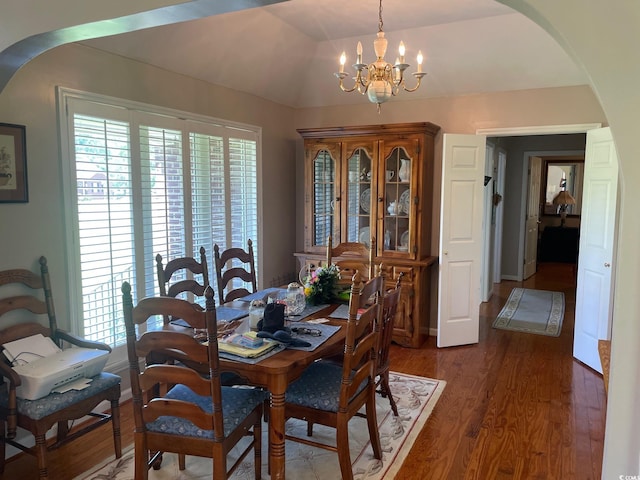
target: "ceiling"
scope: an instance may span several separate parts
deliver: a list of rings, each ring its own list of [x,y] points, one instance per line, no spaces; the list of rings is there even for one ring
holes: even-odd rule
[[[378,29],[378,2],[374,0],[292,0],[274,5],[217,15],[175,24],[86,41],[82,44],[137,60],[212,83],[255,95],[290,107],[309,107],[360,103],[368,100],[357,94],[340,92],[334,73],[339,69],[338,58],[344,49],[347,53],[347,72],[354,61],[356,44],[360,40],[363,45],[363,61],[369,63],[374,60],[373,41]],[[464,95],[487,92],[580,85],[589,83],[586,75],[547,33],[524,16],[493,0],[383,0],[384,30],[389,43],[386,61],[394,62],[400,39],[407,46],[408,73],[415,72],[415,56],[419,48],[425,56],[424,69],[428,74],[417,92],[400,94],[391,101]],[[409,87],[413,86],[414,78],[408,80]]]

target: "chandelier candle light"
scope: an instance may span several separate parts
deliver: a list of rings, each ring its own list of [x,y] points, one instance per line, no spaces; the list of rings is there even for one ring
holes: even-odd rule
[[[379,29],[374,44],[374,48],[377,58],[374,62],[369,65],[362,63],[362,44],[358,41],[356,53],[356,63],[352,66],[356,69],[355,83],[352,88],[345,87],[343,81],[349,74],[343,71],[346,60],[346,53],[343,51],[340,57],[340,71],[334,75],[338,78],[341,90],[348,93],[356,90],[362,94],[366,93],[370,101],[377,104],[378,112],[380,114],[380,106],[400,91],[400,87],[407,92],[414,92],[419,88],[422,78],[427,74],[422,69],[423,56],[420,50],[417,56],[417,71],[412,74],[417,80],[416,86],[408,89],[405,83],[404,72],[410,65],[405,62],[405,47],[402,40],[399,45],[399,56],[395,61],[395,65],[386,62],[384,58],[388,43],[383,31],[382,10],[382,0],[380,0],[379,9]]]

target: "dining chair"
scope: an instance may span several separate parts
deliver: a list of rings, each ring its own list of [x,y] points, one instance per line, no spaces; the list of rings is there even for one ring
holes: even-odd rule
[[[375,273],[375,262],[376,238],[372,237],[370,241],[370,249],[364,243],[352,242],[343,242],[335,247],[332,246],[332,237],[330,234],[327,240],[326,265],[336,264],[339,268],[340,276],[338,282],[339,285],[350,287],[352,280],[354,274],[359,271],[363,279],[367,280],[374,277]]]
[[[0,372],[2,379],[0,386],[0,475],[4,470],[7,444],[35,456],[37,460],[39,480],[49,478],[47,455],[51,451],[111,421],[115,454],[116,458],[121,457],[120,418],[119,402],[121,378],[117,375],[103,372],[93,377],[87,388],[80,390],[70,390],[63,393],[52,392],[41,398],[30,400],[19,396],[18,388],[21,384],[21,378],[12,367],[25,359],[14,358],[12,362],[8,360],[9,355],[1,355]],[[40,334],[51,339],[60,348],[67,345],[111,351],[108,345],[83,339],[58,329],[48,268],[46,259],[43,255],[39,260],[40,266],[40,275],[25,269],[13,269],[0,272],[0,287],[7,287],[14,295],[0,299],[0,311],[3,327],[0,331],[0,345]],[[17,427],[30,431],[35,440],[35,446],[29,447],[20,443],[16,438]],[[111,409],[110,413],[103,413],[95,408],[103,401],[109,401]],[[46,435],[57,424],[57,433],[54,441],[48,443]],[[74,426],[75,421],[88,415],[95,420]],[[40,318],[45,316],[48,326],[42,325]]]
[[[169,260],[165,267],[163,264],[163,257],[159,254],[156,255],[156,266],[159,291],[161,296],[166,296],[186,299],[193,303],[201,303],[204,299],[204,292],[206,288],[210,284],[207,260],[205,248],[201,246],[199,250],[200,259],[199,263],[194,257],[180,257]],[[165,324],[173,319],[165,317]]]
[[[147,480],[149,467],[160,468],[163,452],[178,453],[180,471],[185,469],[185,454],[212,458],[214,479],[227,479],[233,472],[253,448],[255,479],[261,478],[261,420],[266,392],[259,389],[221,386],[217,340],[217,325],[213,290],[209,285],[205,290],[205,310],[201,311],[185,300],[168,297],[146,297],[133,307],[130,283],[124,282],[122,286],[123,304],[134,411],[135,479]],[[167,315],[187,319],[190,324],[200,326],[207,331],[206,342],[202,343],[192,335],[173,330],[148,330],[138,336],[135,331],[146,324],[147,320],[156,315]],[[198,364],[208,369],[208,375],[203,375],[202,369],[195,370],[184,365],[145,362],[157,352],[161,357],[167,351],[178,351]],[[227,457],[231,449],[245,436],[250,436],[251,440],[231,466],[227,469]]]
[[[287,388],[285,399],[285,414],[287,418],[296,418],[308,421],[311,425],[316,423],[336,429],[336,446],[309,439],[286,435],[287,439],[337,452],[343,479],[352,479],[353,475],[349,448],[348,423],[364,405],[370,441],[375,459],[381,459],[381,447],[376,416],[375,395],[375,365],[378,340],[378,327],[382,311],[383,289],[384,278],[379,274],[363,284],[360,273],[356,272],[353,278],[346,331],[343,361],[341,365],[331,362],[316,362],[309,366],[298,379]]]
[[[404,272],[400,272],[394,289],[385,293],[383,301],[380,330],[376,358],[375,373],[380,394],[388,399],[393,412],[396,417],[398,416],[397,406],[390,389],[389,381],[390,363],[389,356],[393,334],[395,320],[399,304],[401,288],[401,282]]]
[[[156,266],[160,295],[186,299],[192,303],[202,306],[204,302],[204,291],[210,285],[208,267],[205,248],[201,246],[199,250],[200,262],[191,257],[178,257],[167,262],[166,266],[163,266],[163,260],[160,254],[156,255]],[[222,374],[222,381],[224,385],[233,385],[245,383],[244,379],[232,373],[226,372]],[[189,325],[187,320],[164,316],[164,324],[180,320],[183,326],[195,327]],[[190,359],[179,356],[179,352],[174,352],[174,360],[190,365]],[[198,275],[202,280],[197,280]]]
[[[219,246],[215,243],[214,250],[217,284],[220,305],[256,292],[257,286],[254,258],[253,243],[251,239],[248,239],[246,251],[239,247],[229,248],[221,252]],[[248,288],[250,284],[251,292]]]

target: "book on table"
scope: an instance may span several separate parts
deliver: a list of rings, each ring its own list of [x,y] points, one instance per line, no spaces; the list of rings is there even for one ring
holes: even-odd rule
[[[218,350],[222,352],[231,354],[246,358],[253,358],[265,354],[280,344],[270,339],[263,339],[256,336],[256,332],[251,331],[241,334],[233,334],[218,340]]]

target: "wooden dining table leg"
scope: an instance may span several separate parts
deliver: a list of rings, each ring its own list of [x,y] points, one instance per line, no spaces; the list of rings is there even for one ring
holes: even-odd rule
[[[271,402],[269,416],[269,451],[270,473],[272,479],[285,480],[285,401],[286,379],[278,385],[272,386],[271,393]]]

